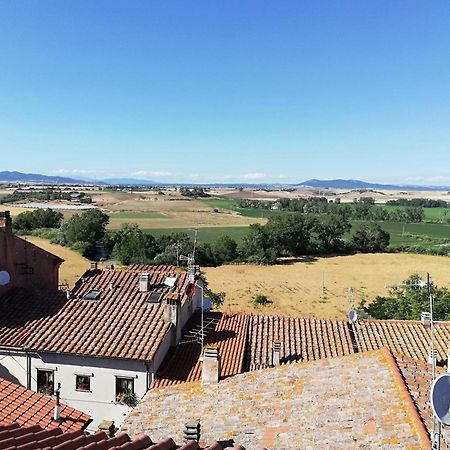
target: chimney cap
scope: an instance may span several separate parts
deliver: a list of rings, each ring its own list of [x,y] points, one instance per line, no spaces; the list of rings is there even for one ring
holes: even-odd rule
[[[12,217],[10,215],[10,211],[8,210],[4,211],[0,211],[0,217],[4,218],[8,218]]]

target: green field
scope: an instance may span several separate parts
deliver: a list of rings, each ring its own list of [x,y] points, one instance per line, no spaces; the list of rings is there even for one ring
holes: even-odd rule
[[[438,246],[450,242],[450,224],[428,223],[410,223],[404,224],[400,222],[378,222],[384,230],[390,233],[391,239],[390,247],[395,247],[405,245]],[[360,221],[353,221],[351,234],[358,229],[362,224],[368,222]]]
[[[198,241],[202,243],[210,243],[222,236],[227,235],[239,242],[240,242],[248,231],[248,227],[244,226],[240,227],[218,227],[198,228]],[[142,230],[152,235],[156,238],[164,234],[168,234],[181,232],[186,233],[193,237],[195,233],[192,228],[173,228],[169,229],[145,229]]]
[[[448,219],[450,219],[450,208],[423,208],[424,213],[425,217],[425,221],[434,222],[447,222]],[[389,212],[394,212],[399,209],[404,209],[407,207],[403,206],[386,205],[382,207]]]
[[[427,247],[440,246],[450,241],[450,225],[425,223],[417,224],[403,224],[399,222],[379,222],[384,230],[390,233],[391,239],[391,247],[394,248],[399,246],[414,245]],[[248,227],[211,227],[198,229],[198,238],[199,242],[211,243],[220,236],[227,235],[240,242],[248,231]],[[194,237],[194,230],[191,228],[175,228],[173,229],[145,229],[144,231],[149,233],[157,237],[163,234],[168,234],[176,232],[184,232]],[[346,237],[348,240],[351,236],[362,224],[368,222],[360,221],[353,221],[351,231]]]

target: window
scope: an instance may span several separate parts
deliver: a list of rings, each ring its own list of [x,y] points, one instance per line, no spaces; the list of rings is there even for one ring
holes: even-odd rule
[[[37,392],[47,395],[53,395],[54,389],[54,374],[52,370],[43,370],[37,369]]]
[[[134,381],[132,378],[128,378],[116,377],[116,396],[125,392],[129,392],[130,390],[133,394],[134,392]]]
[[[77,391],[81,391],[90,392],[90,376],[86,375],[76,375],[76,389]]]
[[[134,380],[131,378],[116,377],[116,402],[118,402],[130,406],[135,406],[137,403],[137,398],[134,392]]]

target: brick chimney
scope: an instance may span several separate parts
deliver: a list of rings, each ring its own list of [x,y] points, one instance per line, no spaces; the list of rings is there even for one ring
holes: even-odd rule
[[[281,342],[278,340],[274,340],[272,346],[272,364],[274,367],[280,365],[281,351]]]
[[[179,294],[175,292],[166,294],[164,301],[164,307],[163,318],[165,323],[173,325],[173,329],[172,340],[171,345],[177,345],[181,337],[181,328],[180,324],[181,306]]]
[[[0,212],[0,229],[10,234],[12,234],[12,219],[10,215],[10,211],[4,211]]]
[[[203,356],[202,369],[202,384],[211,384],[218,383],[220,379],[221,371],[221,361],[218,346],[214,345],[207,345],[204,350]]]

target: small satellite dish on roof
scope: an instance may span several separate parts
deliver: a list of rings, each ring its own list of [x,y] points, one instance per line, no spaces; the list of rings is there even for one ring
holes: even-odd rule
[[[357,317],[357,312],[355,310],[351,309],[348,314],[348,320],[353,323],[354,322],[357,320],[358,316]]]
[[[10,280],[10,276],[8,272],[4,270],[0,271],[0,286],[4,286],[8,284],[9,284]]]
[[[208,297],[204,297],[203,300],[203,310],[208,312],[210,311],[212,307],[212,303],[210,298]]]
[[[450,425],[450,373],[444,373],[434,380],[431,390],[431,404],[433,412],[438,420],[443,424]]]

